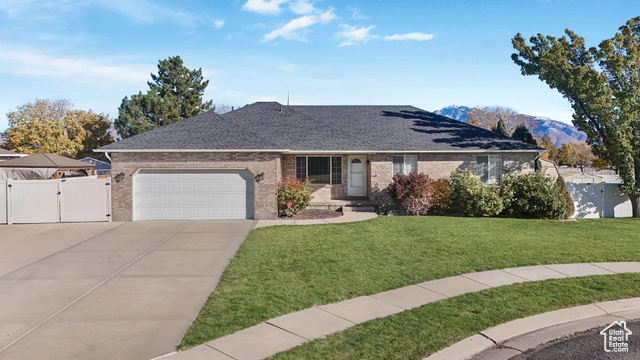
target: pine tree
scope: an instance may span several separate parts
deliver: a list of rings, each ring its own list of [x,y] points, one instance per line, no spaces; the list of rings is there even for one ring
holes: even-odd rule
[[[493,128],[492,131],[503,136],[508,137],[510,136],[510,133],[506,126],[506,125],[503,119],[501,118],[500,117],[495,128]]]
[[[517,126],[516,127],[512,135],[510,136],[514,139],[520,140],[530,144],[536,145],[537,141],[533,138],[533,136],[526,126],[527,125],[521,124]]]
[[[159,61],[157,74],[151,74],[152,81],[146,82],[150,89],[145,93],[139,93],[123,99],[119,108],[119,115],[115,122],[115,128],[122,137],[126,138],[162,126],[173,123],[198,114],[204,111],[213,110],[212,101],[203,102],[202,97],[209,81],[203,79],[202,69],[192,70],[185,67],[182,60],[178,55],[168,59]]]

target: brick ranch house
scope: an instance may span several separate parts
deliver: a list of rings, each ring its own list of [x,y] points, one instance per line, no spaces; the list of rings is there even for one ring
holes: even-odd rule
[[[222,115],[208,112],[97,149],[112,158],[112,211],[114,220],[175,219],[219,219],[240,218],[271,219],[277,217],[277,188],[279,180],[286,175],[312,179],[313,201],[356,199],[375,200],[390,182],[395,173],[408,173],[417,169],[435,179],[448,177],[455,169],[473,169],[486,184],[499,184],[505,172],[533,172],[535,160],[543,149],[410,106],[284,106],[275,102],[258,102]]]

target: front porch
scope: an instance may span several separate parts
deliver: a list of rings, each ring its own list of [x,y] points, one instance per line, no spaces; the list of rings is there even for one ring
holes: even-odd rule
[[[281,162],[281,176],[294,176],[300,179],[307,178],[311,180],[312,196],[311,208],[327,210],[336,210],[342,208],[366,206],[370,208],[374,205],[367,200],[371,198],[370,183],[370,156],[365,154],[358,155],[354,154],[283,154]]]

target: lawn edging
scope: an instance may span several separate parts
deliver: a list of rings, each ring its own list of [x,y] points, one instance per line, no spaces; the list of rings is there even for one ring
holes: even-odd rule
[[[568,308],[552,311],[512,321],[490,328],[456,343],[423,359],[424,360],[465,360],[484,352],[489,351],[493,354],[505,355],[509,358],[535,348],[550,341],[601,326],[605,326],[615,321],[635,320],[640,317],[640,298],[636,297]],[[526,335],[526,341],[517,341]],[[551,330],[544,333],[536,333],[542,330]]]
[[[368,296],[363,296],[331,304],[314,307],[277,317],[185,351],[168,354],[162,358],[176,359],[185,358],[196,352],[209,352],[232,359],[255,358],[266,358],[275,354],[371,320],[392,315],[441,300],[466,294],[517,283],[536,282],[543,280],[582,277],[597,275],[610,275],[630,273],[640,273],[640,262],[601,262],[597,263],[583,263],[529,266],[470,273],[420,283]]]

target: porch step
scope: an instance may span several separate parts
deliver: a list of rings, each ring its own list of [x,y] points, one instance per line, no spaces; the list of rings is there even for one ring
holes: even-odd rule
[[[354,211],[355,212],[375,212],[375,205],[371,202],[367,200],[330,200],[326,201],[312,201],[308,208],[311,209],[328,210],[337,211],[341,210],[344,212]]]
[[[350,212],[348,211],[357,212],[375,212],[375,206],[372,204],[369,205],[365,204],[357,204],[353,205],[347,205],[342,208],[343,212]]]

